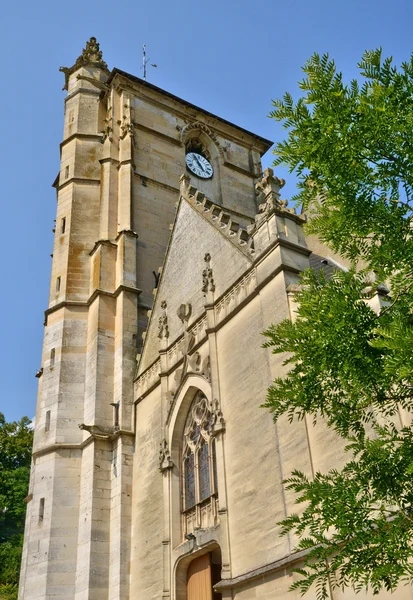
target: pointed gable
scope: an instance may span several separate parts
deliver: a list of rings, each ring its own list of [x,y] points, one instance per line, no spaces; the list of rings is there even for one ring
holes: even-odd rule
[[[215,204],[190,185],[187,177],[183,177],[180,200],[149,324],[139,367],[140,374],[158,358],[159,342],[158,336],[160,319],[164,314],[162,303],[167,302],[168,346],[182,333],[182,323],[177,313],[182,304],[190,304],[192,309],[189,324],[193,323],[204,311],[205,296],[203,290],[203,271],[209,266],[212,270],[215,289],[214,296],[218,298],[251,266],[254,252],[251,239],[246,228],[251,221],[247,217],[234,213]],[[206,254],[210,254],[210,264],[206,265],[205,258]]]

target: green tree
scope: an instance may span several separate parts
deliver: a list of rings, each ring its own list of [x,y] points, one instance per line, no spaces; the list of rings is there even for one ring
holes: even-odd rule
[[[264,332],[274,353],[287,353],[288,375],[275,381],[269,389],[265,406],[272,410],[275,420],[285,413],[291,421],[309,415],[314,422],[321,418],[346,442],[348,460],[343,469],[317,474],[311,479],[297,469],[285,483],[298,494],[297,503],[304,503],[303,512],[289,516],[282,523],[284,533],[292,531],[299,535],[298,549],[308,551],[300,576],[292,587],[304,593],[315,584],[318,598],[328,598],[330,586],[392,590],[402,582],[413,582],[413,428],[411,424],[413,391],[413,242],[411,213],[413,206],[413,57],[397,69],[390,58],[382,60],[381,49],[365,53],[359,65],[361,82],[354,80],[346,84],[329,56],[314,55],[303,68],[306,77],[299,84],[303,94],[295,103],[289,94],[274,102],[272,116],[288,129],[287,139],[276,146],[275,166],[284,164],[299,175],[297,200],[310,215],[306,231],[319,237],[330,249],[348,259],[353,267],[347,272],[337,270],[331,278],[310,270],[303,274],[296,322],[284,321]],[[387,288],[389,292],[379,313],[370,307],[369,297]]]
[[[23,417],[19,422],[6,422],[4,415],[0,412],[0,600],[15,600],[17,596],[17,591],[21,559],[26,505],[24,500],[27,495],[29,482],[31,459],[31,452],[33,441],[33,432],[30,426],[31,422],[27,417]]]

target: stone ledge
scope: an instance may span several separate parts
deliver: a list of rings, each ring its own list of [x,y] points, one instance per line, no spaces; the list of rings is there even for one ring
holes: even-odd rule
[[[225,590],[233,588],[249,582],[260,577],[273,573],[282,568],[288,567],[299,561],[307,555],[311,550],[303,550],[303,551],[292,553],[277,561],[268,564],[243,574],[233,578],[232,579],[222,580],[213,587],[217,591]]]
[[[61,450],[82,450],[92,442],[95,440],[112,442],[118,438],[124,436],[131,437],[135,438],[135,433],[131,431],[123,430],[117,430],[107,438],[97,437],[91,434],[87,439],[82,442],[78,443],[54,443],[39,449],[33,452],[32,455],[34,461],[40,456]]]
[[[99,295],[103,295],[111,297],[116,298],[124,291],[133,293],[137,295],[141,294],[142,290],[121,284],[112,292],[100,289],[96,289],[90,296],[86,301],[63,301],[45,310],[44,314],[45,316],[45,324],[47,324],[47,319],[48,315],[61,309],[68,306],[81,307],[88,308],[91,304]]]

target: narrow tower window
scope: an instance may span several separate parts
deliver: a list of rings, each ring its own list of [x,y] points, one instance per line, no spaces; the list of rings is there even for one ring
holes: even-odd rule
[[[67,179],[69,176],[69,166],[66,166],[65,171],[65,178]]]
[[[51,412],[49,409],[46,413],[45,424],[45,430],[47,433],[50,429],[50,426]]]
[[[59,277],[61,276],[57,277],[56,282],[56,293],[59,293],[60,292],[61,284],[61,277]]]
[[[50,368],[53,368],[55,361],[55,348],[52,348],[50,354]]]
[[[66,229],[66,219],[64,216],[61,220],[61,234],[64,234]]]
[[[43,521],[44,517],[45,498],[41,498],[39,504],[39,522]]]

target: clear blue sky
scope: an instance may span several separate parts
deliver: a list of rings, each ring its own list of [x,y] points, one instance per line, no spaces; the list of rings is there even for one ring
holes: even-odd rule
[[[34,376],[40,365],[43,330],[43,313],[47,303],[56,201],[51,185],[59,169],[59,147],[63,126],[63,74],[58,71],[59,66],[72,66],[90,36],[97,37],[109,68],[117,67],[140,77],[141,45],[146,42],[149,55],[159,68],[150,70],[148,80],[172,93],[274,141],[282,139],[283,130],[267,117],[271,109],[271,100],[288,91],[297,96],[297,82],[301,77],[301,67],[313,52],[329,52],[348,79],[356,75],[356,65],[364,50],[382,46],[385,55],[392,55],[398,64],[409,57],[413,49],[413,0],[334,0],[246,1],[207,0],[95,1],[24,0],[4,3],[1,14],[0,35],[2,90],[0,95],[1,135],[2,199],[1,330],[1,372],[0,409],[9,420],[35,414],[37,382]],[[294,192],[294,179],[290,177],[283,196],[289,198]],[[269,166],[272,159],[270,153],[263,164]],[[289,175],[279,170],[280,177]]]

